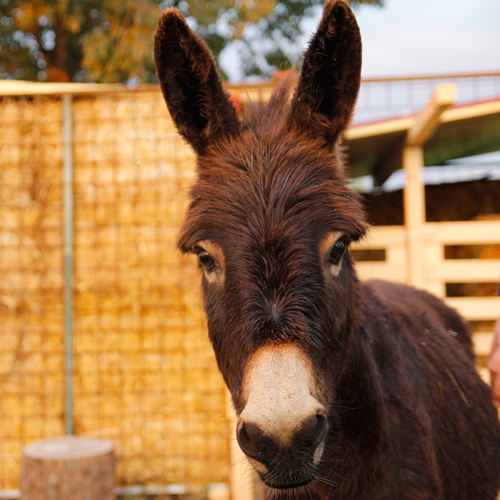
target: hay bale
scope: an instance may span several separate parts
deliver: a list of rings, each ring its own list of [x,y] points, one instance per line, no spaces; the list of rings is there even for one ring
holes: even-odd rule
[[[115,445],[117,460],[116,472],[119,485],[182,483],[189,487],[228,482],[230,429],[225,412],[225,387],[219,375],[208,338],[195,260],[177,253],[174,242],[188,201],[187,192],[195,177],[194,156],[176,132],[159,92],[80,97],[74,99],[75,239],[74,367],[75,425],[78,434],[108,439]],[[0,308],[3,349],[0,355],[0,406],[9,408],[9,416],[0,420],[0,488],[16,488],[23,443],[62,434],[63,430],[63,364],[62,141],[62,115],[60,98],[0,99],[0,150]]]
[[[79,432],[111,439],[117,446],[117,476],[120,484],[160,484],[181,483],[190,486],[229,481],[229,425],[225,415],[225,388],[218,372],[206,331],[205,318],[198,286],[199,277],[194,260],[181,256],[175,248],[175,239],[188,201],[187,191],[195,176],[193,155],[176,132],[159,93],[140,94],[78,99],[75,103],[75,136],[79,138],[75,154],[76,227],[75,280],[77,285],[75,297],[76,322],[75,327],[75,408]]]

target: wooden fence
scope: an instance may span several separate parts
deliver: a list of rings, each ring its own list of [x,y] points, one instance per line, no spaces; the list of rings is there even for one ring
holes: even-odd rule
[[[425,289],[443,299],[470,321],[473,327],[475,348],[478,356],[478,369],[485,380],[489,381],[485,364],[491,346],[493,322],[500,316],[500,297],[494,295],[498,289],[500,277],[500,220],[486,221],[449,222],[427,223],[424,229],[424,273],[423,280]],[[407,282],[406,269],[406,246],[408,234],[403,226],[380,226],[373,228],[365,240],[354,247],[360,256],[357,266],[359,277],[364,280],[369,279],[382,279],[403,283]]]

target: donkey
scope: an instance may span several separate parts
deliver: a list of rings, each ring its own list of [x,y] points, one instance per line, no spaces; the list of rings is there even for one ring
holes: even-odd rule
[[[291,492],[296,498],[368,500],[494,500],[500,484],[500,429],[488,388],[475,373],[470,331],[463,319],[437,298],[406,286],[378,281],[358,282],[349,246],[367,233],[367,222],[359,198],[347,184],[339,142],[353,112],[360,84],[361,38],[355,18],[345,0],[327,0],[318,30],[309,44],[298,79],[282,81],[267,104],[250,106],[240,119],[221,84],[209,48],[189,28],[178,9],[167,9],[159,20],[154,48],[158,78],[169,110],[178,130],[196,152],[198,177],[191,191],[191,202],[177,243],[182,252],[196,253],[199,264],[209,333],[219,368],[230,391],[238,419],[236,435],[238,443],[266,486],[270,497]]]

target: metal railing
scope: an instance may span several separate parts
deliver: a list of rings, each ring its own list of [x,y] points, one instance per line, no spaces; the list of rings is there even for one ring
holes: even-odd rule
[[[437,85],[452,82],[456,84],[458,93],[457,105],[479,101],[489,100],[500,97],[500,71],[491,73],[469,74],[458,74],[423,76],[390,78],[383,78],[363,79],[354,120],[359,123],[378,119],[393,115],[403,115],[412,114],[423,108],[428,101]]]

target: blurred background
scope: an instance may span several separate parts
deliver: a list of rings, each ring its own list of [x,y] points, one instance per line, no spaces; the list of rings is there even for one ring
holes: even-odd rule
[[[140,84],[156,82],[151,41],[160,12],[171,5],[180,8],[192,28],[206,40],[219,63],[221,73],[233,83],[271,77],[273,73],[300,62],[301,55],[320,18],[323,2],[319,0],[216,0],[208,2],[201,0],[127,0],[116,2],[109,0],[22,1],[18,0],[0,0],[0,78],[36,81],[61,81]],[[500,65],[500,3],[495,0],[478,0],[473,6],[466,0],[352,0],[365,44],[363,77],[459,73],[480,73],[496,71]]]

